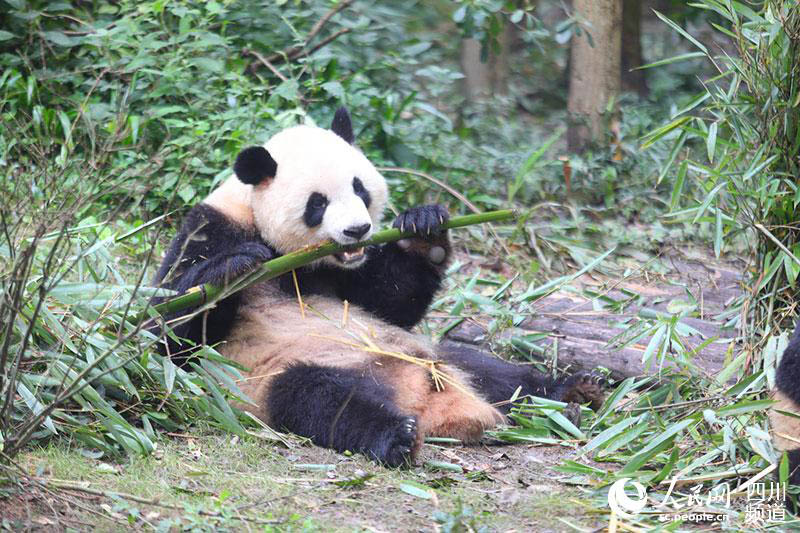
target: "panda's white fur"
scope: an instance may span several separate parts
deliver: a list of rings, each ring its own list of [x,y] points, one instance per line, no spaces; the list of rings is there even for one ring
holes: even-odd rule
[[[341,244],[351,244],[357,240],[342,233],[349,227],[370,223],[370,231],[359,240],[368,239],[379,223],[388,198],[388,190],[385,180],[363,153],[331,131],[312,126],[302,125],[284,130],[272,137],[264,147],[278,164],[275,177],[257,185],[246,185],[233,176],[211,194],[204,202],[246,225],[255,225],[264,241],[271,243],[281,255],[308,246],[332,240]],[[311,228],[301,222],[308,195],[313,192],[324,194],[330,201],[321,225]],[[369,208],[352,190],[352,179],[358,177],[370,195],[371,200]],[[331,257],[322,261],[334,262]]]

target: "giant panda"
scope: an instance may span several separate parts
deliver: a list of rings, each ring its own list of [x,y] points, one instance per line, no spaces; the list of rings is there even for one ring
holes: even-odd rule
[[[410,331],[423,317],[440,285],[452,253],[448,235],[441,227],[449,215],[442,205],[428,205],[405,210],[392,225],[414,233],[414,238],[329,256],[301,269],[234,294],[173,328],[174,336],[165,336],[162,350],[171,357],[190,357],[194,346],[206,343],[248,369],[240,388],[255,403],[246,407],[272,427],[310,438],[316,445],[363,454],[391,467],[413,462],[425,436],[450,437],[469,443],[480,439],[485,430],[503,422],[509,407],[492,405],[509,399],[521,387],[521,395],[534,395],[599,407],[604,392],[591,374],[582,373],[558,382],[534,371],[528,366],[512,364],[474,349],[435,346],[424,336]],[[368,239],[379,224],[389,194],[384,178],[356,146],[349,112],[344,107],[335,112],[330,130],[302,124],[276,133],[265,145],[246,148],[235,158],[234,175],[189,211],[156,276],[156,282],[180,292],[204,283],[222,284],[279,255],[330,240],[346,245]],[[430,368],[407,360],[408,355],[431,362],[448,380],[435,379]]]
[[[789,484],[800,486],[800,323],[798,323],[791,339],[782,355],[776,372],[775,389],[772,393],[772,398],[775,402],[771,407],[769,414],[773,443],[776,450],[787,453],[789,466]]]

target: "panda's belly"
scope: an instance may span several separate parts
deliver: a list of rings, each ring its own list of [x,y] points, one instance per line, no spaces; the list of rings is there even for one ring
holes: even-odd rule
[[[337,367],[366,367],[372,364],[382,365],[382,360],[399,360],[386,352],[433,360],[437,358],[432,343],[422,336],[414,334],[372,316],[356,306],[347,306],[337,299],[318,295],[303,298],[303,311],[296,297],[288,296],[268,282],[245,290],[234,327],[226,341],[217,348],[222,354],[248,368],[245,374],[246,379],[241,388],[253,401],[260,397],[261,389],[267,387],[271,378],[279,373],[292,363],[299,361]]]

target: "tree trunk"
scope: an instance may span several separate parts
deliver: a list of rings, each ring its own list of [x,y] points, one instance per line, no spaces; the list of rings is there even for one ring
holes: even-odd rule
[[[500,49],[497,53],[490,50],[485,63],[481,61],[481,42],[474,39],[461,39],[461,63],[462,71],[465,77],[463,83],[465,95],[468,101],[472,102],[496,95],[508,95],[510,47],[513,39],[513,28],[511,24],[505,22],[502,30],[497,38]]]
[[[461,65],[464,76],[463,84],[466,98],[470,103],[491,96],[492,70],[488,62],[482,62],[480,57],[481,47],[480,41],[475,39],[461,39]]]
[[[570,81],[568,101],[569,126],[568,133],[568,146],[571,152],[579,152],[585,149],[589,143],[601,141],[604,133],[604,114],[610,100],[616,97],[620,88],[621,29],[622,15],[622,0],[574,0],[574,8],[576,13],[587,25],[582,25],[580,35],[574,34],[571,45],[571,58]]]
[[[623,0],[622,29],[621,76],[623,90],[637,93],[642,97],[647,97],[648,91],[644,70],[631,70],[643,64],[641,41],[641,25],[642,5],[641,0]]]
[[[491,83],[493,94],[500,95],[507,95],[509,82],[509,69],[510,51],[513,38],[513,26],[506,21],[498,38],[500,49],[498,54],[490,53],[490,60],[492,71],[492,78]]]

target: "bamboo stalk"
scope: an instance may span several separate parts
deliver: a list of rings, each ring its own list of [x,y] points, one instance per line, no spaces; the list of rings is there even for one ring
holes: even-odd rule
[[[345,246],[330,242],[313,247],[304,248],[284,255],[266,262],[254,271],[243,276],[224,286],[207,284],[190,288],[186,293],[158,304],[147,310],[139,316],[137,322],[146,319],[153,311],[162,315],[173,313],[194,307],[226,297],[253,284],[271,279],[308,264],[323,257],[344,251],[365,246],[382,244],[416,236],[411,232],[402,232],[398,229],[392,228],[378,232],[371,238],[362,242]],[[440,226],[444,229],[451,229],[483,223],[507,220],[513,218],[514,214],[513,210],[499,210],[455,217]]]

